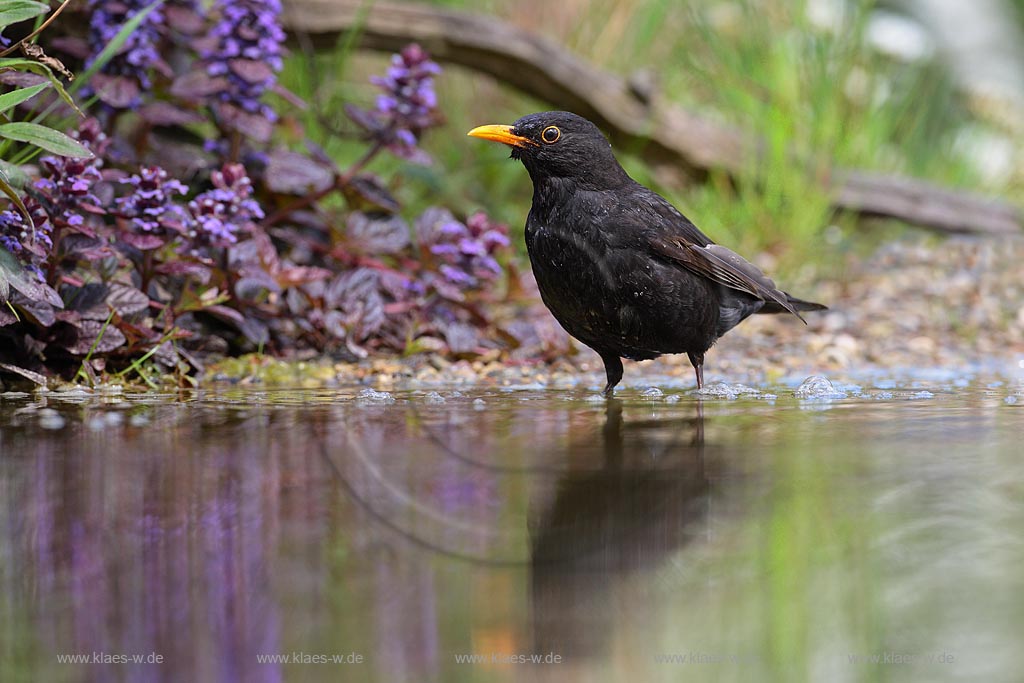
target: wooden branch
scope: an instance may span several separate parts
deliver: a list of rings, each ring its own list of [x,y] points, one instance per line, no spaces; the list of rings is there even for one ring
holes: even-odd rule
[[[699,179],[714,169],[735,176],[759,146],[755,138],[674,105],[578,58],[551,41],[490,17],[422,5],[379,2],[370,4],[355,0],[285,0],[283,18],[288,30],[308,34],[317,45],[334,45],[339,33],[357,30],[360,47],[394,52],[410,42],[418,42],[437,59],[467,67],[489,75],[555,107],[576,112],[603,128],[616,146],[638,152],[654,166]],[[896,219],[947,233],[1018,234],[1024,221],[1018,208],[1006,202],[940,186],[921,180],[860,171],[835,169],[827,181],[836,209]]]

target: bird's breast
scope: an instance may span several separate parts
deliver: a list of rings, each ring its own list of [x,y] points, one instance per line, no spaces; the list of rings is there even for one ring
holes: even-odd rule
[[[541,297],[554,316],[571,335],[594,348],[616,351],[626,357],[641,358],[685,350],[704,351],[714,340],[700,330],[714,327],[717,320],[717,302],[707,290],[707,283],[683,270],[658,261],[642,250],[610,247],[606,240],[592,239],[585,228],[542,222],[531,218],[526,227],[526,245]]]

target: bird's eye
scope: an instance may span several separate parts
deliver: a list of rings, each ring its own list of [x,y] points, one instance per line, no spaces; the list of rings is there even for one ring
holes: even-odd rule
[[[549,126],[543,130],[541,137],[544,142],[550,144],[557,142],[559,140],[561,133],[559,128],[555,126]]]

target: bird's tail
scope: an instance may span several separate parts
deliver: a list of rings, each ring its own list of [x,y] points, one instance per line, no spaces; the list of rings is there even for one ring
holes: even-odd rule
[[[783,292],[787,298],[787,302],[795,311],[809,311],[826,310],[829,308],[822,304],[803,300],[792,296],[787,293]],[[764,305],[756,312],[759,314],[774,314],[792,312],[785,308],[779,303],[772,301],[766,301]]]

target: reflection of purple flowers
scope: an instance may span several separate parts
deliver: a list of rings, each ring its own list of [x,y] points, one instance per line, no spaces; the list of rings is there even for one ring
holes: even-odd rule
[[[211,176],[214,188],[199,195],[188,204],[194,219],[189,235],[194,246],[226,247],[237,242],[239,233],[248,231],[253,222],[265,216],[257,201],[252,198],[252,184],[242,164],[226,164],[221,171],[214,171]]]
[[[122,101],[119,96],[102,98],[109,104],[115,104],[134,109],[141,103],[140,90],[149,90],[152,86],[148,71],[161,60],[157,48],[160,38],[160,27],[163,22],[162,10],[158,8],[151,12],[139,26],[129,34],[123,48],[101,68],[102,73],[131,79],[136,86]],[[87,61],[87,67],[94,62],[100,51],[114,39],[127,21],[154,3],[156,0],[90,0],[89,7],[91,11],[89,41],[96,53]]]
[[[257,113],[272,120],[276,119],[276,115],[271,108],[260,101],[265,91],[272,87],[276,81],[276,74],[283,66],[281,45],[286,37],[279,21],[281,5],[279,0],[218,0],[215,11],[220,18],[208,34],[210,45],[201,54],[206,63],[207,73],[211,76],[227,78],[228,86],[217,95],[222,101],[239,107],[248,113]]]
[[[141,167],[138,174],[133,175],[123,182],[133,187],[132,193],[115,201],[119,215],[129,219],[136,230],[146,233],[165,234],[168,228],[179,232],[189,219],[182,207],[173,203],[173,195],[185,195],[188,189],[176,179],[169,179],[166,170],[156,166]]]
[[[502,269],[494,256],[498,250],[509,245],[507,230],[503,225],[491,223],[485,214],[477,213],[469,217],[465,223],[459,222],[448,211],[441,209],[428,209],[415,224],[420,245],[432,254],[438,263],[438,270],[447,282],[461,289],[476,288],[484,281],[493,281],[502,275]]]

